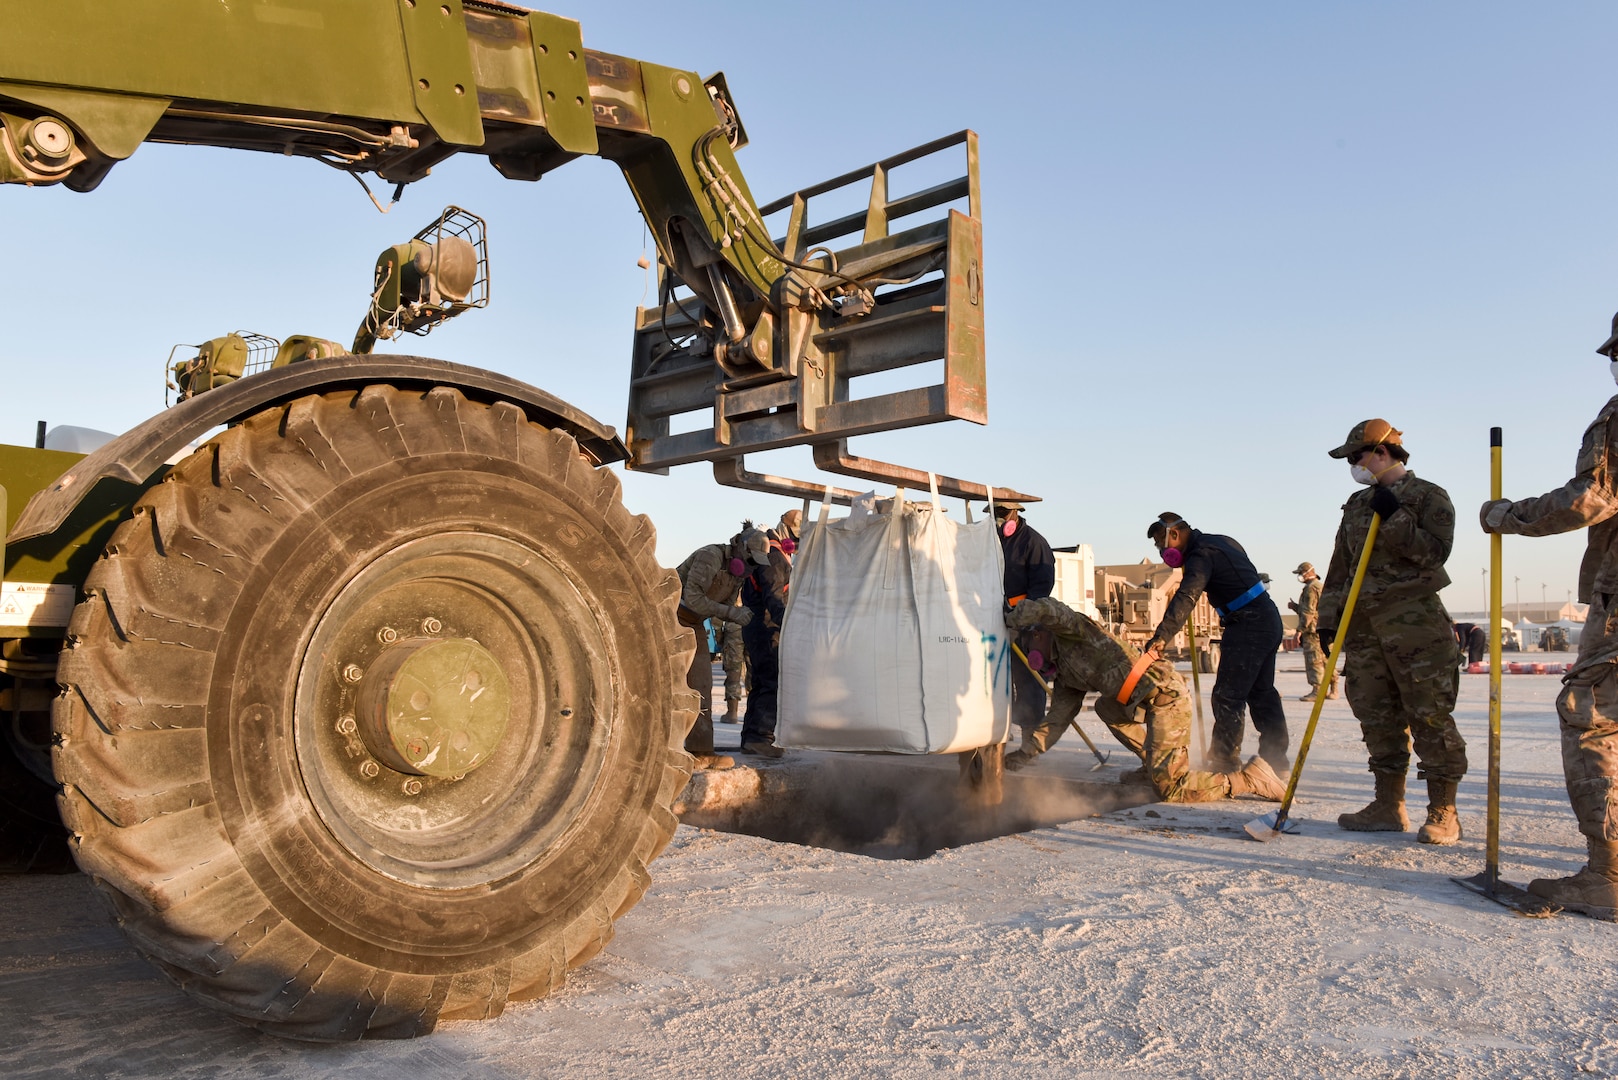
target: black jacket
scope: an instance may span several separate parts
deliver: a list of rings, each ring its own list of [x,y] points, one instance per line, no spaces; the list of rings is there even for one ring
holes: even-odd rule
[[[1019,518],[1016,531],[1009,537],[1000,532],[1000,540],[1004,557],[1004,593],[1007,598],[1025,596],[1029,599],[1038,599],[1050,596],[1055,586],[1055,562],[1051,547],[1039,533]]]
[[[1216,609],[1222,609],[1260,583],[1258,573],[1240,544],[1230,537],[1193,530],[1191,540],[1184,553],[1181,584],[1153,635],[1158,640],[1168,642],[1178,633],[1188,619],[1199,597],[1205,592]],[[1261,592],[1250,604],[1273,603],[1266,592]]]
[[[770,565],[765,567],[749,564],[747,575],[742,581],[741,603],[753,611],[754,619],[743,630],[743,637],[773,634],[783,624],[787,592],[790,580],[790,560],[780,549],[778,543],[772,542],[769,551]]]

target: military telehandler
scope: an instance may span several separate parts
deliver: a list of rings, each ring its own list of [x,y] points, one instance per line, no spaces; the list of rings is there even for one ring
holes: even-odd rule
[[[227,147],[302,157],[401,189],[453,154],[482,154],[506,178],[531,181],[583,154],[618,163],[657,245],[659,302],[636,312],[625,435],[545,392],[492,370],[370,350],[377,340],[427,329],[487,297],[481,230],[455,211],[379,259],[371,307],[353,344],[296,334],[257,364],[248,338],[223,339],[170,369],[179,402],[88,454],[0,446],[0,498],[8,501],[0,634],[5,719],[0,812],[14,849],[58,809],[67,846],[138,948],[200,1001],[270,1033],[315,1040],[418,1036],[443,1019],[496,1016],[506,1001],[543,996],[607,942],[677,824],[670,807],[691,770],[682,746],[697,704],[684,682],[693,639],[677,622],[678,578],[655,561],[652,523],[625,511],[611,463],[653,472],[706,460],[721,484],[843,501],[853,492],[748,470],[746,453],[807,444],[822,470],[920,488],[928,474],[850,454],[850,436],[951,419],[986,421],[977,142],[965,131],[759,206],[735,161],[747,136],[724,79],[586,49],[577,22],[491,0],[58,0],[0,5],[0,183],[93,189],[144,141]],[[850,388],[858,376],[933,363],[939,382],[863,398]],[[931,154],[965,162],[954,180],[900,192],[891,172]],[[864,189],[863,211],[819,221],[814,200]],[[984,486],[942,477],[943,493],[982,498]],[[702,411],[712,423],[675,434],[670,419]]]

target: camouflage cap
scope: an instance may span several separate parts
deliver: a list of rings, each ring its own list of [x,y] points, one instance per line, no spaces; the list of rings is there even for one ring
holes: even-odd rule
[[[1315,569],[1312,563],[1306,561],[1301,563],[1293,570],[1294,575],[1301,576],[1307,573],[1313,572]]]
[[[1612,321],[1612,335],[1596,350],[1599,354],[1613,358],[1613,351],[1618,345],[1618,314],[1615,314]]]
[[[1026,508],[1021,502],[1013,500],[1003,500],[990,504],[986,504],[982,507],[983,511],[988,512],[992,510],[997,517],[1013,511],[1022,512]]]
[[[1345,442],[1340,446],[1327,452],[1331,457],[1342,459],[1359,450],[1378,445],[1402,445],[1402,432],[1395,429],[1384,419],[1374,418],[1362,422],[1351,429]]]
[[[761,566],[769,566],[769,543],[768,538],[764,532],[755,528],[747,530],[741,534],[740,539],[747,560]]]

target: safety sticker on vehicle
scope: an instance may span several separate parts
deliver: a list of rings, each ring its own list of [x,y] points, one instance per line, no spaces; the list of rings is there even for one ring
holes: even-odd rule
[[[0,586],[0,627],[64,627],[69,624],[76,599],[76,590],[72,585],[17,582],[2,582]]]

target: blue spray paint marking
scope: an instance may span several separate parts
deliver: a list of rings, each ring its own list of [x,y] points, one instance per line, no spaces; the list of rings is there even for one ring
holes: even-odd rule
[[[997,635],[982,631],[981,638],[985,659],[987,680],[992,687],[998,687],[1003,684],[1009,687],[1010,683],[1009,673],[1011,656],[1009,639],[1002,644]]]

